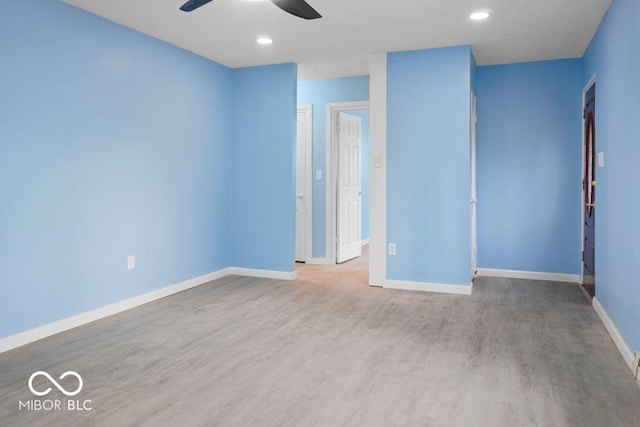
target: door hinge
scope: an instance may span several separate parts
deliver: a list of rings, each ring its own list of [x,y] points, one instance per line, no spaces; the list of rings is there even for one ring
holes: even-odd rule
[[[581,256],[582,262],[586,261],[585,260],[585,253],[586,252],[582,251]]]
[[[340,122],[338,122],[340,121],[336,122],[336,130],[339,134],[340,132]]]
[[[583,109],[583,119],[587,118],[586,117],[586,109]]]

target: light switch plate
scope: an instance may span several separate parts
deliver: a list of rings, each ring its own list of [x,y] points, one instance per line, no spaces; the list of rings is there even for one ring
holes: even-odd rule
[[[133,255],[131,255],[127,257],[127,269],[129,270],[133,270],[135,267],[135,256]]]
[[[604,152],[598,152],[597,155],[597,163],[599,168],[604,168],[605,164],[604,156]]]
[[[316,180],[320,181],[321,179],[322,181],[322,170],[316,170]]]

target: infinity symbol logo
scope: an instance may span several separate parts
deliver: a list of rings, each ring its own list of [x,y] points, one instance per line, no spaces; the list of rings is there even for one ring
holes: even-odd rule
[[[30,390],[34,395],[39,396],[44,396],[50,393],[52,389],[51,386],[42,392],[35,390],[33,386],[33,381],[35,377],[40,376],[44,376],[61,392],[67,396],[74,396],[78,394],[82,390],[83,386],[83,381],[81,376],[77,372],[73,371],[68,371],[62,374],[59,378],[61,380],[70,375],[76,377],[78,381],[78,387],[74,392],[69,392],[63,388],[60,384],[45,371],[37,371],[32,374],[29,379],[28,385]]]

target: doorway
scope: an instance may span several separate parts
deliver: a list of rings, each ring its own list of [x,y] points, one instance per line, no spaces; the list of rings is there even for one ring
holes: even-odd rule
[[[583,123],[584,129],[584,153],[583,157],[584,161],[583,176],[583,198],[584,202],[583,211],[583,249],[582,253],[583,271],[582,286],[590,297],[594,298],[596,294],[595,269],[595,236],[596,186],[596,145],[595,122],[596,94],[596,86],[594,81],[587,90],[584,97]]]
[[[360,240],[360,246],[368,245],[369,231],[368,221],[370,208],[368,203],[369,161],[368,137],[369,133],[368,119],[369,115],[369,101],[355,101],[351,102],[328,103],[326,112],[327,122],[327,136],[326,173],[327,179],[326,202],[326,255],[331,266],[344,260],[355,258],[341,255],[338,246],[341,241],[350,241],[348,246],[355,252],[356,241]],[[340,157],[341,130],[340,122],[343,113],[349,116],[358,116],[362,119],[360,129],[367,142],[362,143],[359,152],[361,165],[359,169],[361,185],[360,203],[362,216],[359,237],[354,232],[351,236],[347,235],[354,228],[339,230],[342,225],[340,218],[344,218],[348,211],[339,212],[341,202],[339,184],[340,158],[345,156],[344,152]],[[344,125],[341,129],[345,131]]]
[[[340,111],[338,115],[337,130],[338,134],[337,189],[337,210],[336,214],[337,230],[337,242],[336,263],[341,263],[361,256],[362,250],[362,119],[355,115]]]
[[[326,251],[325,258],[312,257],[310,251],[305,265],[299,263],[296,267],[299,278],[312,281],[341,276],[348,275],[353,284],[369,286],[369,246],[370,229],[369,184],[370,174],[369,101],[326,103],[326,163],[325,167],[326,187],[326,233],[313,235],[313,239],[326,238]],[[355,257],[342,254],[340,260],[337,245],[347,231],[340,232],[339,206],[352,206],[342,215],[358,227],[346,227],[352,230],[350,238],[350,249],[356,253]],[[339,175],[352,178],[347,186],[348,194],[343,193],[339,202]],[[341,135],[348,138],[343,143],[350,153],[346,156],[339,156],[340,139]],[[322,176],[314,165],[306,175],[316,181]],[[360,142],[354,141],[359,136]]]

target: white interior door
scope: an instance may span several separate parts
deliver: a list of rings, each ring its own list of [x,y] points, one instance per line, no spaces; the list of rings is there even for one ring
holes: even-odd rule
[[[477,232],[476,215],[477,201],[476,168],[476,130],[477,126],[476,101],[476,96],[472,91],[471,96],[471,104],[472,108],[471,115],[471,278],[473,279],[477,270]]]
[[[361,166],[361,118],[344,113],[339,113],[338,122],[339,141],[338,146],[338,158],[337,233],[338,242],[336,262],[340,263],[357,257],[361,255]]]
[[[297,154],[296,169],[296,234],[295,261],[300,262],[306,262],[307,258],[311,256],[310,249],[311,237],[310,232],[311,220],[310,216],[311,210],[309,205],[311,192],[310,190],[311,170],[310,160],[311,156],[311,106],[302,106],[298,108],[297,117],[297,145],[296,150]]]

